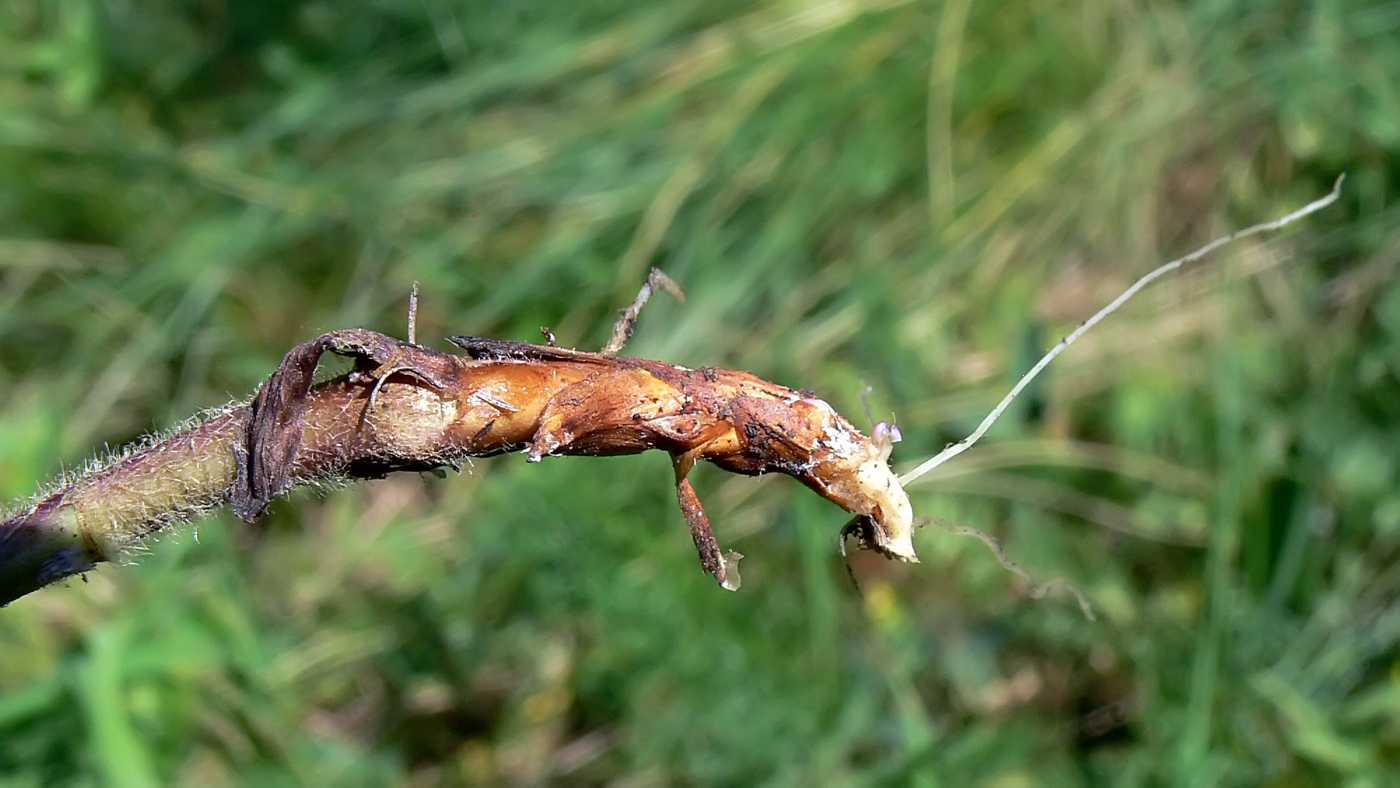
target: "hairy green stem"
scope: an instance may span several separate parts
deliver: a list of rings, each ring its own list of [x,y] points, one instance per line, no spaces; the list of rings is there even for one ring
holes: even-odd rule
[[[138,550],[148,537],[204,514],[230,500],[240,480],[240,463],[244,462],[251,407],[246,405],[224,410],[205,421],[166,438],[130,449],[95,470],[64,481],[58,488],[0,521],[0,606],[61,579],[92,570],[99,562],[120,560]],[[446,416],[435,405],[436,395],[420,387],[399,382],[381,387],[376,410],[395,413],[395,430],[365,430],[362,421],[370,384],[341,379],[314,388],[307,397],[302,424],[302,441],[293,460],[287,487],[350,475],[375,476],[410,464],[403,461],[405,436],[440,432]],[[435,458],[421,467],[446,464],[451,458]]]
[[[236,475],[235,445],[246,427],[250,410],[244,406],[221,414],[189,430],[125,453],[99,470],[64,484],[56,491],[0,522],[0,604],[5,604],[54,581],[93,569],[98,562],[114,560],[130,552],[147,536],[177,522],[202,514],[227,500]]]

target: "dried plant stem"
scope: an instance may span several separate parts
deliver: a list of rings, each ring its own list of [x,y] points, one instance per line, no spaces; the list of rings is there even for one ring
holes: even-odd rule
[[[1089,330],[1118,309],[1134,295],[1153,281],[1184,266],[1197,261],[1224,245],[1256,234],[1281,228],[1330,205],[1338,199],[1345,178],[1345,174],[1339,176],[1329,194],[1279,219],[1254,225],[1219,238],[1191,253],[1161,266],[1141,278],[1115,299],[1065,337],[1030,369],[984,419],[972,433],[899,477],[900,483],[906,486],[974,445],[1004,413],[1016,398],[1057,356]]]
[[[654,268],[633,304],[621,312],[608,345],[597,354],[559,348],[534,344],[473,337],[451,337],[466,355],[449,354],[416,345],[417,290],[410,301],[408,343],[361,328],[331,332],[293,348],[251,402],[228,407],[167,437],[140,444],[82,473],[62,480],[34,501],[0,518],[0,606],[55,581],[133,554],[148,536],[228,502],[243,520],[256,520],[273,499],[296,486],[330,479],[375,479],[394,471],[422,471],[454,466],[463,458],[523,450],[532,462],[551,455],[611,456],[660,449],[673,455],[677,495],[705,569],[727,588],[738,587],[737,553],[721,551],[687,474],[697,461],[707,461],[736,474],[787,473],[856,516],[841,533],[856,535],[859,546],[907,561],[917,561],[912,544],[913,515],[904,486],[976,443],[1036,375],[1070,344],[1152,281],[1236,239],[1285,226],[1336,201],[1342,179],[1329,195],[1280,219],[1241,230],[1150,273],[1064,339],[1027,373],[970,436],[897,479],[886,462],[898,433],[889,425],[876,425],[871,437],[863,435],[823,400],[734,370],[686,368],[657,361],[618,357],[648,299],[660,288],[683,300],[683,293],[669,277]],[[350,357],[356,366],[347,374],[313,386],[318,359],[327,351]],[[975,531],[1039,597],[1061,583],[1036,584],[986,535]]]
[[[726,588],[738,588],[737,553],[721,551],[687,473],[700,460],[739,474],[785,473],[869,523],[870,546],[892,556],[912,561],[912,511],[880,448],[816,396],[768,382],[742,371],[686,368],[662,362],[479,337],[450,337],[465,353],[451,355],[360,328],[331,332],[292,348],[250,404],[233,406],[169,437],[130,449],[104,465],[63,481],[35,502],[0,519],[0,606],[52,582],[132,554],[147,536],[226,503],[245,521],[257,520],[273,499],[299,485],[334,479],[373,479],[395,471],[423,471],[454,466],[464,458],[523,451],[530,462],[554,455],[617,456],[658,449],[673,455],[678,498],[706,571]],[[636,303],[622,314],[609,349],[620,349],[653,288],[679,289],[655,270]],[[354,370],[323,384],[312,383],[319,359],[328,351],[354,359]]]

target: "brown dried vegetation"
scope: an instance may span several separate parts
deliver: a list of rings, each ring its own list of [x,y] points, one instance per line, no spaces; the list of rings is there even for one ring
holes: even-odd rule
[[[394,471],[423,471],[454,466],[466,458],[524,451],[531,462],[553,455],[617,456],[658,449],[672,454],[678,497],[705,569],[727,588],[738,588],[737,553],[722,553],[687,475],[698,460],[741,474],[785,473],[857,516],[850,526],[861,546],[913,561],[910,502],[888,465],[889,441],[866,437],[813,393],[786,388],[741,371],[686,367],[610,354],[623,344],[652,286],[675,286],[655,271],[638,302],[624,312],[610,346],[599,354],[506,340],[452,336],[464,355],[448,354],[361,328],[331,332],[293,348],[249,405],[234,407],[166,439],[132,451],[103,468],[72,481],[0,523],[0,604],[126,553],[145,536],[228,501],[240,519],[256,521],[272,499],[298,485],[336,478],[373,479]],[[319,360],[328,351],[354,359],[352,371],[320,384],[312,382]]]

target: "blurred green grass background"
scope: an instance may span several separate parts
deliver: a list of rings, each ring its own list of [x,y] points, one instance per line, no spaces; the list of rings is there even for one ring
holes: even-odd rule
[[[15,501],[92,454],[254,390],[289,346],[329,329],[362,325],[402,336],[409,285],[422,281],[421,338],[467,333],[533,340],[547,324],[565,344],[596,348],[652,263],[673,274],[690,300],[649,306],[629,352],[689,365],[728,365],[822,394],[859,423],[862,380],[880,418],[894,411],[906,438],[895,459],[907,465],[965,434],[1043,350],[1145,271],[1222,233],[1302,206],[1349,172],[1343,203],[1285,233],[1244,243],[1146,294],[1068,353],[983,443],[913,490],[918,513],[990,530],[1037,577],[1065,576],[1086,590],[1100,617],[1091,623],[1062,595],[1037,601],[976,542],[930,526],[916,536],[921,566],[857,559],[864,597],[852,591],[835,548],[843,514],[787,479],[744,480],[702,468],[697,483],[725,545],[747,554],[744,589],[728,595],[701,573],[673,499],[667,458],[489,460],[445,481],[407,476],[280,503],[257,528],[220,513],[159,542],[138,562],[32,595],[0,612],[0,786],[975,786],[1170,785],[1375,786],[1400,784],[1400,491],[1395,487],[1400,438],[1400,212],[1400,4],[1340,1],[939,3],[839,0],[634,2],[11,0],[0,6],[0,494]]]

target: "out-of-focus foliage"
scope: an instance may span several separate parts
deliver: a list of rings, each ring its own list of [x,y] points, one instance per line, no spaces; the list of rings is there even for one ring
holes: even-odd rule
[[[1029,570],[1080,584],[1100,614],[1092,624],[1063,596],[1037,601],[976,542],[929,526],[916,537],[922,566],[856,560],[864,596],[851,590],[835,548],[842,514],[785,478],[755,481],[702,470],[697,482],[725,545],[747,553],[744,589],[728,595],[701,573],[673,500],[667,458],[490,460],[446,481],[408,476],[281,503],[255,528],[218,514],[160,543],[138,563],[33,595],[0,612],[0,785],[765,785],[769,786],[1158,785],[1381,786],[1400,770],[1400,385],[1400,213],[1400,5],[1358,2],[731,2],[380,0],[152,2],[9,0],[0,5],[0,494],[16,500],[106,442],[117,444],[254,389],[288,347],[324,330],[361,325],[401,335],[410,282],[422,281],[421,337],[463,332],[531,340],[548,324],[564,343],[596,348],[652,263],[682,282],[690,300],[650,306],[629,351],[687,365],[731,365],[820,393],[854,416],[866,380],[878,418],[897,412],[909,463],[965,433],[1041,351],[1144,271],[1231,228],[1277,216],[1324,193],[1343,168],[1351,174],[1342,204],[1281,235],[1246,243],[1151,291],[1071,350],[987,440],[914,491],[920,513],[992,531]]]

